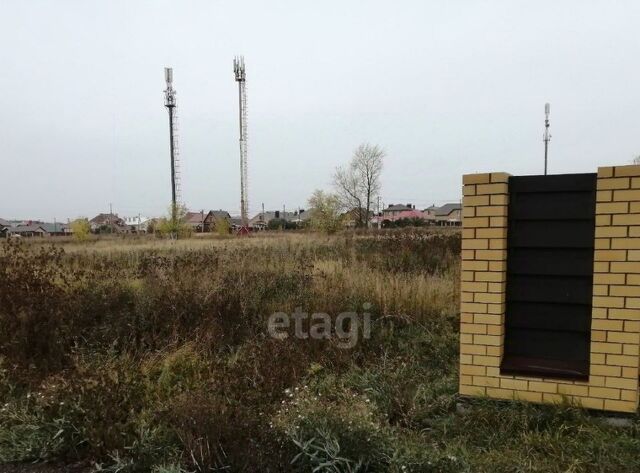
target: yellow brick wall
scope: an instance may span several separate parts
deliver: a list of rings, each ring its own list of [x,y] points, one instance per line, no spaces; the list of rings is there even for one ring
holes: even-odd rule
[[[564,401],[574,402],[586,408],[625,412],[634,412],[638,406],[640,351],[640,166],[599,167],[597,183],[596,224],[590,366],[589,381],[572,381],[501,375],[500,364],[503,352],[507,250],[508,173],[466,174],[463,179],[463,206],[460,349],[460,393],[464,395],[554,403]]]

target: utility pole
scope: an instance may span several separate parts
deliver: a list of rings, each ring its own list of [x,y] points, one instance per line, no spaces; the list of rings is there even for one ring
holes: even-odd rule
[[[114,232],[113,220],[113,216],[112,203],[109,204],[110,210],[110,214],[109,223],[110,221],[111,234],[115,233]]]
[[[284,203],[283,206],[282,223],[282,229],[285,230],[286,228],[286,208]]]
[[[378,229],[381,229],[381,223],[380,204],[380,196],[378,196],[377,199],[377,217]]]
[[[546,102],[545,107],[545,131],[543,136],[543,140],[545,144],[544,153],[544,175],[547,175],[548,165],[548,145],[551,138],[549,131],[549,127],[550,125],[549,120],[550,108],[550,104]]]
[[[201,233],[204,233],[204,223],[205,225],[204,216],[204,210],[201,210]]]

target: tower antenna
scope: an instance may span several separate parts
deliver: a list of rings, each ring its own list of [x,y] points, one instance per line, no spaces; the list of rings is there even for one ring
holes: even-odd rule
[[[180,184],[179,161],[178,130],[176,92],[173,88],[173,72],[171,67],[165,67],[165,79],[166,83],[165,98],[165,106],[169,113],[170,154],[171,172],[171,191],[172,195],[171,208],[171,214],[172,222],[175,222],[177,218],[177,209],[180,199]]]
[[[545,131],[543,136],[543,140],[545,144],[544,157],[544,175],[547,175],[548,159],[548,145],[551,138],[549,131],[549,127],[550,125],[549,120],[550,108],[550,104],[546,102],[545,107]]]
[[[240,135],[239,139],[240,151],[240,174],[241,196],[241,211],[242,231],[248,231],[248,188],[247,165],[247,116],[246,77],[245,62],[243,56],[238,56],[234,58],[234,69],[235,79],[238,83],[239,99],[239,121]]]

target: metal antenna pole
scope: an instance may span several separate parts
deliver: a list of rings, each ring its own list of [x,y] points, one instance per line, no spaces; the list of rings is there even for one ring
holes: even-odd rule
[[[245,85],[246,79],[246,73],[244,57],[242,56],[234,58],[234,69],[235,79],[238,83],[239,103],[239,116],[240,138],[239,142],[240,148],[241,208],[241,218],[243,227],[248,228],[248,189],[247,166],[247,128],[246,89]]]
[[[165,106],[168,110],[169,116],[170,152],[171,178],[171,188],[172,194],[171,215],[172,221],[175,222],[177,217],[177,196],[176,173],[176,154],[177,150],[176,143],[176,138],[174,133],[175,129],[175,122],[174,124],[176,101],[176,93],[172,86],[173,75],[172,68],[165,68],[165,79],[166,83],[165,98]]]
[[[547,175],[548,165],[548,145],[551,138],[549,131],[549,127],[550,125],[549,120],[550,108],[550,104],[546,102],[545,107],[545,130],[543,140],[545,144],[544,159],[544,175]]]

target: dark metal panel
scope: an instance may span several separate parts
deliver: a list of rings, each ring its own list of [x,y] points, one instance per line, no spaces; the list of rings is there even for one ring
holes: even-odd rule
[[[589,354],[589,346],[590,338],[587,334],[579,332],[564,332],[545,330],[511,328],[509,335],[505,341],[505,351],[514,356],[537,357],[545,359],[568,360],[573,361],[588,360]]]
[[[593,249],[595,233],[595,198],[596,174],[571,175],[511,177],[509,181],[509,210],[506,311],[505,353],[501,368],[503,372],[553,377],[582,378],[588,374],[593,273]]]
[[[513,176],[509,178],[509,189],[510,193],[536,192],[579,192],[583,191],[590,192],[595,190],[597,176],[594,172],[584,174],[569,174],[541,176]]]
[[[510,302],[546,302],[557,303],[590,305],[592,293],[592,277],[541,276],[510,275],[507,284],[507,300]]]
[[[569,193],[558,192],[522,193],[515,196],[509,210],[509,219],[546,220],[573,220],[578,219],[591,220],[593,217],[591,210],[594,203],[589,201],[596,198],[592,192],[585,193],[581,192]],[[591,205],[584,205],[588,202]]]
[[[507,269],[509,274],[540,275],[559,276],[557,275],[570,276],[591,276],[593,271],[593,248],[582,248],[578,249],[570,248],[518,248],[517,251],[510,252],[509,256]]]
[[[510,250],[520,247],[543,248],[593,248],[593,241],[595,234],[594,221],[583,220],[571,221],[544,221],[540,220],[534,221],[516,221],[510,220],[508,231],[508,246]]]
[[[557,304],[542,302],[517,302],[509,301],[509,314],[506,320],[506,326],[510,327],[528,329],[539,329],[555,331],[575,331],[585,333],[590,332],[591,322],[591,305]]]

